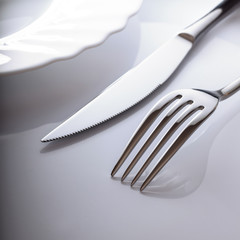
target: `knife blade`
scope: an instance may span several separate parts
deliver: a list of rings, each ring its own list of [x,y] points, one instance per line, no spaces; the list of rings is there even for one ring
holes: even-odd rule
[[[184,59],[200,36],[213,26],[240,1],[238,0],[225,0],[202,18],[185,29],[168,41],[139,64],[126,73],[108,87],[99,95],[76,113],[53,130],[43,138],[40,140],[43,142],[47,142],[69,136],[80,132],[106,121],[127,110],[148,96],[157,88],[167,80],[178,67]]]

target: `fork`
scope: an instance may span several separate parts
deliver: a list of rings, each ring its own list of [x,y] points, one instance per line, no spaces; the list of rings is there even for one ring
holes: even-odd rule
[[[146,115],[130,139],[118,162],[113,169],[111,174],[112,178],[117,172],[144,135],[147,134],[150,128],[150,133],[146,140],[126,169],[121,178],[123,182],[144,154],[151,144],[155,145],[147,158],[131,182],[132,187],[139,179],[143,173],[157,155],[162,148],[166,146],[168,141],[171,142],[152,170],[147,176],[140,188],[140,191],[143,191],[173,156],[198,128],[214,111],[216,109],[219,102],[226,99],[239,90],[240,86],[240,77],[238,79],[221,89],[216,91],[211,91],[199,89],[187,89],[175,90],[159,100]],[[161,138],[157,143],[153,142],[156,138],[165,128],[165,132]],[[157,121],[157,124],[153,124]]]

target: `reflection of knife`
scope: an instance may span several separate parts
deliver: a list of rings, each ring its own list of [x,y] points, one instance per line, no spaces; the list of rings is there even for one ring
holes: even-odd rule
[[[225,0],[210,12],[202,18],[182,31],[174,38],[161,47],[137,66],[126,73],[106,89],[97,97],[51,132],[41,140],[45,142],[61,138],[77,133],[101,123],[111,118],[128,109],[146,97],[169,78],[185,57],[190,50],[197,39],[220,19],[236,5],[240,0]]]

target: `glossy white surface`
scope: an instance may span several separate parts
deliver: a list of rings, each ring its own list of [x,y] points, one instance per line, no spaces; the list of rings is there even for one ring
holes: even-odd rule
[[[0,30],[1,28],[0,34],[0,38],[2,38],[14,33],[22,29],[33,22],[34,21],[42,15],[47,9],[53,0],[40,0],[42,1],[34,0],[1,0],[0,3]]]
[[[171,79],[170,83],[133,109],[106,123],[76,136],[52,143],[44,144],[39,141],[44,135],[85,104],[121,75],[134,66],[180,29],[200,16],[215,5],[217,1],[149,1],[144,2],[138,15],[130,19],[129,23],[123,31],[113,35],[99,47],[87,50],[78,56],[68,61],[54,63],[43,68],[18,74],[1,77],[1,138],[1,181],[2,208],[1,217],[3,240],[17,239],[32,240],[51,239],[55,240],[78,239],[90,240],[97,239],[134,239],[145,240],[162,239],[169,240],[182,239],[189,240],[216,239],[223,240],[227,239],[238,240],[240,235],[239,225],[240,219],[240,211],[239,207],[240,195],[238,188],[240,180],[239,146],[240,134],[239,125],[240,117],[239,108],[240,94],[236,94],[230,98],[220,103],[216,111],[192,137],[181,151],[176,155],[159,176],[158,181],[148,189],[148,193],[142,194],[116,179],[111,179],[110,173],[128,140],[143,117],[153,104],[166,93],[179,88],[192,88],[219,89],[239,77],[240,47],[240,34],[239,30],[240,14],[239,9],[208,34],[194,50],[185,63]]]
[[[124,0],[100,0],[51,0],[39,1],[21,0],[21,4],[17,1],[4,1],[1,1],[1,11],[4,15],[0,21],[0,25],[3,29],[3,33],[1,33],[0,46],[0,74],[5,74],[27,70],[43,66],[52,62],[70,58],[75,56],[87,48],[95,46],[101,43],[111,34],[124,28],[129,17],[137,12],[141,5],[142,0],[134,0],[130,1]],[[20,14],[19,20],[14,19]],[[16,26],[15,33],[12,24]],[[39,11],[30,11],[33,8]],[[16,15],[13,13],[20,12]]]

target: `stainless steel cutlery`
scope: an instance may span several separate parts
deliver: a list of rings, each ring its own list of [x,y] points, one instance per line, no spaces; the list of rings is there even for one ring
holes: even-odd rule
[[[172,39],[158,49],[141,63],[129,71],[121,77],[98,96],[67,120],[44,137],[41,141],[46,142],[65,137],[82,131],[92,127],[108,120],[128,109],[141,101],[167,80],[178,67],[203,33],[210,29],[213,26],[236,6],[239,2],[239,0],[224,0],[215,8],[199,20],[183,30]]]
[[[85,130],[108,120],[130,108],[145,98],[164,83],[180,65],[200,37],[224,17],[240,3],[240,0],[224,0],[210,12],[183,30],[154,52],[141,63],[126,73],[107,88],[98,96],[72,116],[44,137],[41,141],[46,142],[66,137]],[[142,184],[140,190],[144,190],[173,156],[199,127],[215,110],[219,102],[227,98],[240,89],[240,78],[231,84],[217,91],[211,91],[195,89],[184,89],[172,92],[163,97],[148,113],[131,138],[119,160],[112,171],[112,177],[116,174],[123,164],[129,157],[133,151],[140,143],[145,136],[146,138],[121,177],[122,182],[134,170],[141,159],[143,163],[132,180],[132,187],[154,162],[155,165]]]
[[[141,158],[147,149],[151,146],[151,152],[145,157],[142,165],[133,179],[131,183],[132,187],[137,182],[152,161],[155,160],[156,164],[144,181],[140,189],[142,191],[148,185],[179,149],[189,138],[193,133],[215,110],[219,102],[227,98],[236,92],[240,87],[240,77],[237,80],[225,87],[217,91],[212,91],[193,89],[176,90],[168,94],[159,101],[148,113],[133,135],[119,160],[113,170],[111,175],[114,176],[144,135],[148,134],[147,139],[142,145],[137,153],[126,169],[121,179],[123,181],[133,169],[137,163]],[[156,161],[157,156],[162,148],[166,146],[167,148]],[[153,129],[148,133],[148,129],[157,121]],[[156,142],[154,142],[155,138],[161,134],[162,132],[160,139]],[[183,125],[184,125],[180,131],[177,130]],[[172,123],[169,126],[168,123]]]

